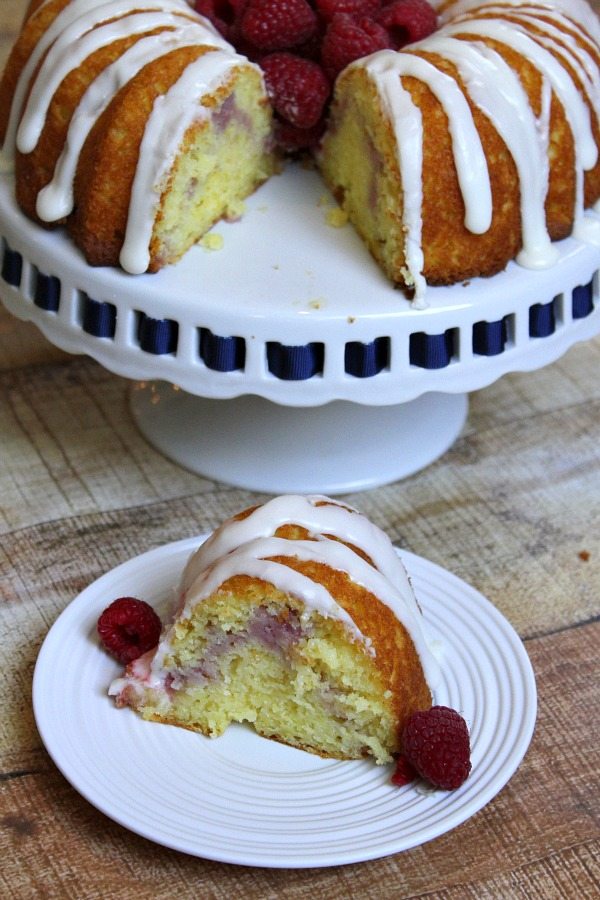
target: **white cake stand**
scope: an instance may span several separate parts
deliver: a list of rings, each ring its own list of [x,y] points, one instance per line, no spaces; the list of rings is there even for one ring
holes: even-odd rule
[[[179,264],[157,274],[133,277],[111,268],[90,268],[62,231],[47,232],[31,223],[14,206],[12,177],[0,177],[1,299],[14,316],[34,322],[51,342],[68,352],[88,354],[111,371],[136,381],[131,398],[132,414],[145,437],[167,456],[195,472],[245,488],[267,492],[316,491],[333,494],[370,488],[407,476],[434,461],[453,444],[467,416],[467,395],[511,371],[532,370],[554,361],[575,343],[600,333],[599,283],[600,249],[570,239],[560,243],[560,263],[549,270],[530,271],[513,264],[496,277],[428,291],[428,309],[416,310],[384,278],[351,228],[333,229],[326,221],[332,202],[315,172],[292,164],[249,199],[243,220],[214,228],[225,240],[218,253],[195,246]]]

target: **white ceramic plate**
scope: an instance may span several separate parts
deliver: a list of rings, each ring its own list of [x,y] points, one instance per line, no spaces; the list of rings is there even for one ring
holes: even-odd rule
[[[160,608],[169,596],[187,558],[201,538],[180,541],[143,554],[115,568],[85,589],[56,620],[41,649],[34,674],[33,699],[37,727],[50,755],[70,783],[98,809],[127,828],[155,842],[194,855],[237,864],[276,867],[313,867],[350,863],[386,856],[424,843],[461,824],[491,800],[514,773],[529,745],[536,716],[536,689],[531,665],[520,639],[511,626],[481,594],[442,568],[407,552],[400,552],[413,581],[431,636],[444,645],[443,676],[434,700],[462,711],[470,727],[473,769],[464,786],[453,792],[423,790],[417,782],[399,789],[390,784],[391,768],[366,762],[328,761],[259,737],[249,728],[235,725],[215,741],[172,726],[144,722],[130,709],[117,709],[106,690],[121,669],[98,645],[95,628],[98,615],[116,596],[138,595]]]

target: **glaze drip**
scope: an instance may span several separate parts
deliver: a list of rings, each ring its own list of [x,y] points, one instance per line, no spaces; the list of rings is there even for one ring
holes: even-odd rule
[[[596,165],[598,156],[590,108],[597,123],[600,119],[600,79],[597,62],[600,29],[597,19],[585,3],[564,1],[551,4],[488,3],[465,0],[447,6],[441,17],[442,27],[434,34],[399,53],[383,50],[351,65],[364,68],[375,85],[385,113],[396,136],[397,163],[403,188],[403,220],[407,282],[414,287],[416,307],[423,306],[426,289],[422,243],[422,193],[423,123],[420,111],[403,85],[402,78],[411,76],[425,83],[442,106],[448,120],[455,166],[465,209],[464,226],[474,234],[484,233],[490,226],[493,210],[488,166],[466,96],[491,121],[514,159],[519,181],[522,247],[516,261],[527,268],[545,268],[554,264],[558,255],[547,232],[544,206],[548,190],[549,115],[553,94],[563,107],[575,143],[575,199],[573,235],[581,240],[600,244],[600,223],[584,216],[583,175]],[[541,113],[536,117],[517,73],[486,41],[505,46],[528,60],[541,75]],[[455,67],[464,85],[465,96],[455,80],[436,66],[435,55]]]

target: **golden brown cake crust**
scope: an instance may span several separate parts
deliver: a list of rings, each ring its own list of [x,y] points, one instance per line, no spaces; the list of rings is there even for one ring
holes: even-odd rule
[[[135,18],[138,31],[104,45],[112,23],[121,22],[118,33],[123,34],[129,16],[147,11],[143,4],[134,0],[118,9],[101,5],[83,20],[77,53],[89,46],[88,56],[64,75],[51,96],[36,147],[26,154],[15,150],[15,191],[18,204],[29,217],[45,228],[66,224],[71,237],[91,265],[121,265],[121,251],[131,211],[130,200],[142,139],[155,101],[177,83],[191,64],[207,53],[221,52],[215,71],[222,73],[211,89],[202,93],[202,82],[191,89],[186,119],[190,123],[173,158],[166,159],[162,195],[139,216],[138,234],[132,240],[125,268],[133,272],[154,271],[178,260],[218,219],[241,206],[242,200],[272,174],[276,162],[268,138],[271,114],[258,68],[238,57],[224,45],[212,27],[181,0],[181,5],[161,16],[159,7],[148,15],[146,31],[143,16]],[[4,139],[17,84],[40,40],[72,0],[50,0],[42,6],[32,4],[3,76],[0,127]],[[132,46],[161,32],[173,32],[173,41],[147,41],[135,58],[148,61],[140,71],[133,60],[131,80],[120,88],[104,110],[80,102],[101,73],[123,58]],[[78,158],[73,186],[74,210],[69,213],[71,193],[63,178],[47,196],[43,215],[57,217],[48,223],[37,216],[39,194],[58,172],[70,174],[58,166],[74,114],[80,108],[85,117],[99,115],[87,136]],[[215,160],[226,141],[245,150],[240,155],[244,162],[233,170],[231,160],[217,167]],[[33,88],[41,77],[46,56],[42,56],[31,74],[21,115]],[[220,106],[233,93],[234,117],[219,116]],[[126,61],[114,75],[119,79],[128,68]],[[216,116],[194,115],[213,108]],[[86,118],[82,118],[79,134],[83,134]],[[66,29],[71,19],[60,19]],[[98,42],[92,36],[98,29]],[[211,180],[204,181],[207,170]]]
[[[374,651],[372,657],[367,645],[357,644],[361,653],[371,659],[376,671],[372,674],[375,680],[379,679],[378,691],[382,696],[389,691],[388,703],[395,723],[395,745],[389,749],[391,753],[401,752],[401,732],[408,717],[416,711],[428,709],[432,702],[431,693],[426,683],[422,666],[412,640],[404,626],[381,600],[351,580],[347,574],[322,563],[301,560],[291,555],[270,557],[271,561],[287,566],[304,575],[316,584],[322,585],[332,597],[348,614],[364,637],[368,639]],[[263,596],[270,605],[281,603],[283,618],[298,606],[294,598],[287,599],[267,581],[239,573],[223,582],[213,596],[202,601],[210,605],[214,596],[229,597],[249,597]],[[349,633],[341,620],[331,620],[331,627],[341,641],[347,641]],[[312,745],[295,743],[294,746],[332,758],[350,758],[342,754],[321,752]],[[161,712],[149,716],[154,720],[176,725],[182,723],[177,719]],[[285,742],[278,733],[267,734],[257,729],[265,736]],[[210,737],[210,729],[193,726],[192,730],[198,730]],[[293,540],[302,538],[290,538],[293,553]]]
[[[38,3],[32,3],[27,13],[23,27],[9,55],[0,84],[0,96],[3,100],[0,104],[0,144],[4,141],[13,97],[20,75],[37,43],[62,9],[67,6],[70,0],[50,0],[37,12]]]
[[[448,118],[444,107],[427,84],[416,77],[398,74],[398,79],[421,115],[423,161],[419,229],[412,239],[420,243],[424,259],[421,272],[428,284],[446,285],[499,272],[518,255],[523,246],[521,189],[517,167],[511,152],[494,124],[470,98],[469,91],[452,62],[435,52],[436,35],[429,41],[401,50],[399,56],[419,56],[459,86],[470,109],[473,122],[481,140],[489,174],[493,208],[491,225],[482,235],[468,230],[464,223],[465,205],[458,179]],[[325,134],[320,162],[326,181],[373,255],[394,282],[411,287],[414,273],[407,270],[403,187],[401,182],[396,128],[402,141],[402,116],[393,122],[384,95],[390,88],[389,81],[379,94],[377,62],[370,68],[370,60],[348,67],[338,78],[331,113],[331,129]],[[597,67],[600,63],[599,48],[568,17],[556,19],[539,6],[525,22],[519,19],[519,7],[500,2],[488,11],[485,4],[460,12],[466,28],[461,32],[459,19],[451,31],[451,40],[486,46],[496,55],[502,58],[518,77],[534,114],[543,122],[542,94],[546,86],[532,53],[531,60],[498,37],[467,31],[470,21],[482,22],[499,19],[536,37],[571,78],[588,108],[595,142],[600,150],[600,130],[583,75],[560,48],[578,45]],[[549,123],[549,176],[545,202],[546,226],[550,240],[559,240],[572,233],[576,209],[576,144],[566,111],[554,90],[551,97]],[[589,207],[600,198],[600,155],[594,167],[584,173],[584,207]],[[452,22],[453,3],[446,3],[446,21]],[[361,153],[354,147],[352,155],[347,147],[362,142]],[[544,25],[552,28],[553,42],[544,31]],[[359,120],[359,127],[352,129],[352,120]],[[565,38],[558,40],[559,29]]]
[[[200,46],[179,48],[146,65],[115,97],[95,124],[84,146],[80,159],[74,184],[75,206],[73,215],[69,221],[69,231],[91,265],[118,265],[127,222],[131,189],[135,175],[140,147],[147,119],[157,97],[165,94],[191,63],[207,52],[212,52],[211,48]]]
[[[384,689],[392,692],[391,700],[400,733],[407,718],[415,711],[429,708],[431,704],[431,694],[426,683],[422,667],[413,643],[405,627],[381,600],[360,586],[354,583],[346,573],[317,562],[309,562],[292,557],[273,557],[273,560],[302,573],[315,582],[323,585],[333,598],[350,616],[361,633],[370,640],[375,651],[374,663],[382,678]]]
[[[146,718],[188,728],[216,738],[233,722],[250,722],[259,734],[328,758],[349,759],[372,757],[379,763],[389,762],[401,749],[401,733],[410,714],[431,707],[432,697],[424,672],[434,673],[418,619],[417,605],[406,575],[387,537],[355,509],[316,496],[275,498],[261,507],[252,507],[227,520],[191,557],[182,576],[178,607],[151,659],[132,662],[110,690],[119,706],[131,705]],[[350,539],[360,543],[360,561],[355,555]],[[324,514],[315,507],[332,506]],[[393,591],[390,579],[400,582]],[[255,512],[255,519],[242,525]]]
[[[101,48],[86,59],[82,65],[70,71],[53,96],[48,111],[43,129],[35,149],[29,154],[16,153],[15,160],[16,184],[16,197],[20,207],[28,216],[42,225],[46,224],[37,216],[36,203],[38,194],[52,179],[56,164],[63,149],[71,119],[85,91],[96,77],[142,37],[159,32],[155,31],[134,35],[114,42]],[[51,227],[62,224],[62,220],[51,223]]]
[[[430,708],[432,700],[431,693],[426,682],[422,666],[412,640],[405,627],[382,601],[359,585],[355,584],[345,572],[334,569],[321,563],[301,560],[292,555],[272,557],[273,561],[286,565],[305,575],[314,582],[323,585],[337,603],[348,613],[360,632],[370,640],[375,651],[374,663],[382,679],[383,690],[391,691],[391,702],[398,725],[398,739],[406,719],[415,711]],[[291,541],[312,539],[307,529],[293,522],[277,527],[274,535]],[[220,591],[243,592],[249,581],[248,576],[236,576],[222,585]],[[346,545],[371,565],[371,560],[363,550],[351,544]],[[243,520],[258,507],[250,507],[234,516],[234,520]],[[322,501],[319,505],[327,505],[327,501]],[[339,623],[340,631],[345,628]]]

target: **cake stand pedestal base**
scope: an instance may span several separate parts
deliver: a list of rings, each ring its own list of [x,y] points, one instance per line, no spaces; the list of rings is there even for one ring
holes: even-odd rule
[[[467,394],[427,393],[412,401],[392,406],[369,407],[346,401],[335,401],[318,407],[302,408],[285,407],[256,396],[245,396],[228,400],[200,398],[162,381],[148,381],[135,384],[130,397],[133,417],[143,436],[165,456],[197,474],[249,490],[270,493],[322,493],[331,495],[369,489],[404,478],[425,467],[442,455],[454,443],[466,420],[468,407]]]

